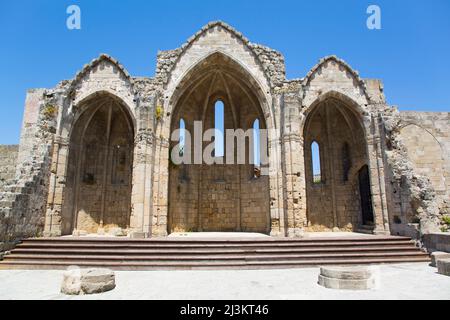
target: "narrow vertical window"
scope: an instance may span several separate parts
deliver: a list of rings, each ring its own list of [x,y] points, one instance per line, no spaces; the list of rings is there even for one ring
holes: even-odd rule
[[[315,184],[319,184],[323,182],[321,170],[321,164],[320,159],[321,161],[320,152],[320,148],[319,144],[315,141],[313,141],[311,145],[312,162],[313,176],[313,180]]]
[[[186,126],[185,128],[185,123],[184,119],[180,119],[179,129],[180,129],[179,143],[180,147],[180,156],[182,156],[184,155],[185,141],[185,132]]]
[[[259,177],[261,174],[261,159],[260,130],[260,124],[259,119],[256,119],[253,124],[253,155],[254,173],[254,177]]]
[[[215,108],[214,127],[216,131],[215,134],[215,149],[214,151],[215,157],[223,157],[224,155],[224,136],[225,132],[224,125],[224,103],[220,100],[215,103]]]

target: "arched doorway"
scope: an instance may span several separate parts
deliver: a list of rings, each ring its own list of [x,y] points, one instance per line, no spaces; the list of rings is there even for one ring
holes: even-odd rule
[[[308,227],[308,231],[355,231],[363,227],[373,228],[373,213],[369,180],[367,145],[365,131],[359,114],[355,111],[354,107],[334,97],[330,97],[313,106],[306,119],[304,130],[304,145]]]
[[[176,165],[171,160],[169,170],[169,207],[168,232],[251,232],[270,233],[270,210],[269,177],[255,173],[260,171],[259,164],[254,162],[255,157],[254,152],[262,149],[252,147],[247,136],[244,148],[238,156],[239,140],[235,139],[232,146],[227,139],[222,140],[216,137],[216,141],[202,142],[202,151],[210,149],[212,143],[215,147],[211,155],[214,164],[196,163]],[[198,136],[210,129],[221,131],[242,129],[244,133],[255,132],[267,128],[265,119],[258,96],[255,81],[249,81],[250,76],[240,65],[230,58],[220,53],[215,53],[200,63],[185,76],[177,91],[177,98],[172,116],[171,132],[180,128],[182,122],[191,136],[193,144],[185,144],[190,146],[192,155],[194,155],[195,141],[203,139]],[[245,161],[239,164],[237,157],[245,153]],[[196,123],[202,125],[199,131],[195,129]],[[176,146],[177,142],[171,142],[170,150]],[[257,119],[258,130],[253,130]],[[225,137],[227,132],[221,132]]]
[[[82,230],[88,233],[107,232],[112,228],[120,228],[125,229],[129,227],[129,223],[131,208],[132,171],[134,135],[133,124],[126,108],[120,100],[108,94],[104,93],[93,96],[84,102],[79,108],[82,112],[76,121],[71,131],[66,184],[62,216],[63,234],[71,234],[74,229]]]
[[[372,195],[371,193],[369,169],[367,165],[365,165],[359,170],[358,175],[359,187],[361,203],[362,225],[372,225],[374,222],[374,215],[372,201]]]

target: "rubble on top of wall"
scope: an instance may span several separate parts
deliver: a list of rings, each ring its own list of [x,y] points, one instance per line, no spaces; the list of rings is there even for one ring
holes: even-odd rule
[[[155,75],[155,84],[161,88],[169,81],[171,71],[172,71],[182,52],[182,48],[177,48],[179,49],[163,51],[158,51],[157,58],[157,63]]]
[[[285,63],[284,56],[279,52],[275,50],[259,44],[249,43],[249,47],[254,51],[263,66],[263,68],[269,79],[271,79],[272,85],[275,89],[281,87],[286,79]]]
[[[148,100],[152,98],[150,97],[156,93],[160,93],[161,85],[161,83],[158,78],[134,77],[136,78],[133,78],[136,91],[138,92],[142,102],[142,100]]]
[[[281,85],[275,88],[274,93],[293,93],[297,94],[300,99],[301,95],[298,93],[302,91],[302,86],[303,78],[299,78],[301,79],[293,79],[284,81]]]

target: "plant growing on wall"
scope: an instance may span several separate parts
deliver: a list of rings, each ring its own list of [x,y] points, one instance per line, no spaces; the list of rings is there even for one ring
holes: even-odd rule
[[[158,105],[155,110],[155,116],[157,120],[161,120],[162,119],[164,110],[163,110],[162,106]]]
[[[46,120],[47,119],[52,119],[56,116],[57,112],[57,107],[53,106],[55,105],[48,104],[43,108],[42,113]]]
[[[445,232],[450,231],[450,216],[443,216],[442,220],[444,225],[441,229],[441,231]]]

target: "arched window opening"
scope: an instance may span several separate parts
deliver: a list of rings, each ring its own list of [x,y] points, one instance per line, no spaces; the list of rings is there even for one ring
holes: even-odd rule
[[[224,123],[224,103],[220,100],[215,103],[215,115],[214,119],[215,137],[215,146],[214,153],[215,157],[224,157],[225,142],[224,141],[225,132]]]
[[[256,119],[253,124],[253,163],[254,167],[253,172],[254,177],[257,178],[261,176],[261,151],[260,138],[261,140],[260,133],[260,124],[259,119]]]
[[[311,145],[312,164],[313,174],[313,180],[314,184],[319,184],[323,182],[323,179],[321,169],[321,159],[320,148],[319,144],[315,141],[313,141]]]
[[[350,148],[348,143],[346,142],[345,142],[342,149],[342,155],[343,175],[343,181],[345,182],[349,181],[349,173],[352,166],[350,152]]]
[[[184,119],[180,119],[179,130],[180,128],[179,142],[180,150],[179,148],[180,157],[184,156],[185,140],[186,135],[185,130],[186,130],[185,123]]]

